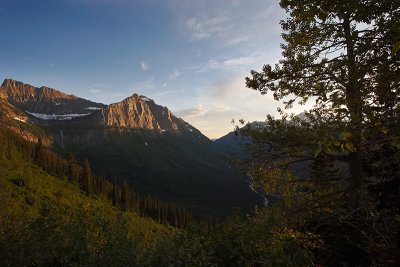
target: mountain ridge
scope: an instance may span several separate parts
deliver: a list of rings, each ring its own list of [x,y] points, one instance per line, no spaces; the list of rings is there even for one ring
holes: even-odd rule
[[[72,95],[67,94],[55,89],[47,87],[48,86],[37,87],[18,81],[11,79],[5,79],[0,87],[0,95],[8,101],[9,103],[26,112],[41,114],[53,114],[57,115],[94,113],[95,109],[104,108],[106,105],[88,100]]]
[[[132,95],[119,102],[111,104],[104,108],[92,114],[93,115],[86,118],[90,120],[94,120],[95,125],[107,127],[116,127],[134,129],[139,129],[161,131],[174,131],[178,130],[178,125],[184,121],[176,117],[172,113],[168,108],[158,105],[153,101],[144,96],[140,96],[136,94]]]
[[[66,94],[61,91],[45,86],[37,87],[12,79],[5,79],[0,88],[0,98],[5,100],[12,105],[29,114],[34,120],[39,119],[38,124],[48,124],[42,121],[71,120],[81,117],[78,123],[84,123],[88,126],[97,127],[113,127],[131,129],[153,130],[159,132],[169,131],[177,133],[184,131],[190,131],[197,130],[182,119],[175,116],[167,107],[156,104],[153,100],[142,95],[134,94],[119,102],[113,103],[109,105],[98,103],[72,95]]]

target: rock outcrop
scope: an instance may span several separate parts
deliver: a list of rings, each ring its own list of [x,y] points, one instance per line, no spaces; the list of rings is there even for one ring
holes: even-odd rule
[[[54,114],[58,115],[71,114],[89,114],[94,112],[99,109],[104,108],[104,104],[97,103],[77,97],[73,95],[69,95],[54,89],[44,86],[39,88],[17,81],[10,79],[6,79],[0,87],[0,96],[7,99],[8,102],[22,110],[34,113],[45,114]]]
[[[175,131],[179,129],[179,125],[183,123],[182,120],[174,116],[168,108],[160,106],[154,103],[154,101],[146,97],[135,94],[120,102],[112,104],[88,117],[92,125],[123,128],[164,131]]]

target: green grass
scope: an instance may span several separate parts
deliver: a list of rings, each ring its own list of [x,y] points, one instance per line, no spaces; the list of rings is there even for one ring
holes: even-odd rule
[[[159,241],[174,235],[178,230],[163,226],[150,219],[139,217],[136,213],[122,212],[105,200],[98,197],[89,197],[81,193],[78,186],[67,181],[50,175],[37,166],[25,159],[13,146],[8,160],[2,156],[2,151],[0,147],[0,266],[48,265],[89,266],[103,265],[112,266],[136,266],[151,265],[151,260]]]

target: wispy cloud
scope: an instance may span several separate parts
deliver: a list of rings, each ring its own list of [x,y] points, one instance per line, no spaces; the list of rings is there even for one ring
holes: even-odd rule
[[[202,104],[198,104],[197,107],[193,108],[189,108],[176,111],[175,114],[176,115],[183,118],[187,119],[188,118],[194,118],[203,117],[203,116],[212,114],[214,115],[217,113],[224,113],[231,110],[231,107],[229,107],[223,104],[212,102],[208,103],[201,100]]]
[[[201,105],[196,106],[198,107],[192,108],[184,109],[174,112],[175,115],[179,117],[186,118],[193,118],[197,117],[202,116],[208,111]]]
[[[186,2],[178,0],[168,0],[170,7],[178,18],[184,34],[190,41],[198,41],[209,40],[213,43],[219,46],[246,45],[250,47],[255,43],[266,42],[272,38],[279,38],[280,30],[279,20],[284,18],[285,13],[277,7],[276,1],[254,0],[249,4],[249,1],[233,0],[205,1],[188,1]]]
[[[92,94],[97,94],[102,92],[102,90],[100,89],[89,89],[88,92]]]
[[[209,17],[205,16],[201,18],[191,17],[186,20],[185,25],[189,31],[191,35],[191,41],[197,41],[209,38],[211,36],[223,32],[226,28],[223,22],[227,19],[223,15],[219,15],[214,17]]]
[[[92,94],[97,94],[101,93],[106,89],[110,86],[109,85],[104,83],[98,82],[96,83],[94,83],[90,84],[88,92]]]
[[[175,90],[168,90],[166,91],[162,91],[155,93],[152,94],[152,96],[163,96],[173,94],[179,91]]]
[[[143,61],[141,61],[140,64],[141,70],[146,71],[150,68],[149,67],[148,63],[147,63]]]
[[[132,85],[132,89],[136,91],[141,91],[145,89],[153,89],[157,87],[157,85],[154,81],[154,78],[152,78],[145,81],[136,83]]]
[[[177,69],[175,69],[171,72],[173,73],[170,73],[168,78],[170,79],[168,80],[175,80],[180,76],[183,74],[181,70]]]
[[[244,67],[248,69],[256,65],[261,65],[260,58],[263,58],[260,53],[253,53],[253,54],[245,56],[234,57],[222,59],[210,59],[208,62],[201,66],[193,69],[194,73],[201,73],[211,71],[218,69],[233,72],[242,72]]]
[[[229,59],[224,61],[223,64],[224,66],[228,67],[241,66],[245,65],[249,65],[255,62],[255,58],[251,57],[252,56],[249,56],[245,57],[241,57]]]
[[[109,87],[109,85],[104,83],[94,83],[90,85],[91,87],[96,88],[104,88]]]
[[[168,76],[169,80],[175,80],[179,77],[185,74],[194,74],[205,73],[211,71],[219,70],[226,71],[232,73],[239,73],[243,72],[243,67],[248,71],[252,68],[262,66],[262,61],[260,61],[260,58],[265,58],[264,54],[258,53],[253,53],[247,56],[231,57],[223,59],[210,59],[206,62],[204,64],[200,64],[193,66],[180,69],[174,69]]]

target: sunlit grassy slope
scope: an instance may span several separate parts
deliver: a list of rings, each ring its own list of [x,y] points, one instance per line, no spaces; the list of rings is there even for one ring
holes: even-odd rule
[[[11,146],[4,152],[6,146],[2,145],[0,149],[0,266],[55,265],[102,266],[116,266],[149,265],[159,240],[173,236],[176,230],[160,225],[149,219],[140,217],[133,213],[122,212],[105,200],[94,197],[87,197],[80,191],[78,186],[47,173],[24,157],[15,147]],[[4,136],[0,136],[0,144],[5,144]]]

